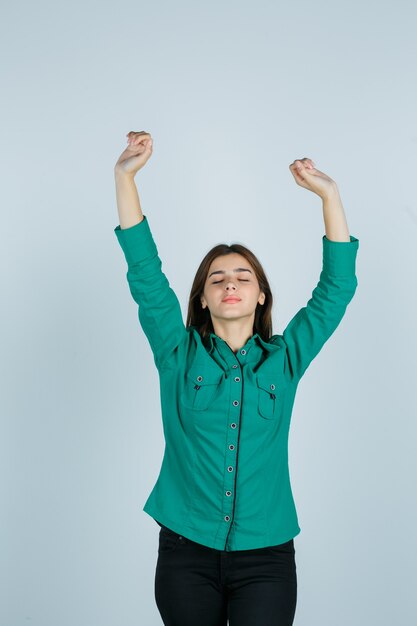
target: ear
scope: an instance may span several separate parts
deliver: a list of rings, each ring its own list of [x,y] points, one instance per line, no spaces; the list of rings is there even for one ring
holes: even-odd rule
[[[261,292],[260,297],[259,295],[258,303],[262,305],[265,303],[266,296],[264,292]]]

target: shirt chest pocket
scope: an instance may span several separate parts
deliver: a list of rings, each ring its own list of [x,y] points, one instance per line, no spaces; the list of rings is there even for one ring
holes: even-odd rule
[[[282,389],[278,383],[278,377],[274,374],[257,374],[256,379],[258,399],[257,397],[259,413],[262,417],[268,419],[272,419],[277,417],[279,412],[279,407],[281,403],[281,399]]]
[[[203,367],[194,366],[187,374],[184,388],[181,395],[181,402],[186,408],[198,411],[203,411],[208,409],[214,402],[218,393],[221,382],[224,377],[224,372],[217,370],[208,370]]]

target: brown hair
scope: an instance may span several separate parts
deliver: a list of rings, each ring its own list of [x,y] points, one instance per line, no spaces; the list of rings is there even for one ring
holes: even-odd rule
[[[203,293],[205,284],[210,266],[215,258],[233,253],[237,253],[243,256],[248,262],[254,270],[259,284],[260,290],[265,293],[265,300],[263,305],[257,304],[255,311],[253,334],[258,333],[261,338],[267,342],[272,335],[272,318],[271,314],[273,301],[273,297],[268,280],[261,264],[255,255],[246,246],[236,243],[230,245],[224,244],[219,244],[215,246],[205,255],[198,268],[191,288],[188,307],[186,326],[194,326],[198,331],[203,341],[207,341],[211,332],[214,332],[209,309],[207,307],[203,309],[200,298]]]

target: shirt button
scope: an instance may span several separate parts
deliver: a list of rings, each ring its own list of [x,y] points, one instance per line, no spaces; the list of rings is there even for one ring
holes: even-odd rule
[[[270,387],[273,391],[275,389],[275,385],[273,384],[271,384]]]
[[[230,520],[230,516],[226,515],[224,518],[225,521],[229,521]]]
[[[226,491],[225,494],[226,492],[226,496],[231,496],[232,492],[230,491]]]
[[[234,399],[233,404],[234,406],[238,406],[239,405],[239,401],[235,400]]]
[[[235,446],[232,444],[230,444],[229,447],[230,450],[234,450]]]
[[[237,427],[237,424],[236,423],[232,423],[231,425],[231,429],[232,427],[233,429]]]
[[[233,471],[233,467],[231,466],[229,466],[228,469],[229,472],[232,472]]]
[[[246,354],[246,350],[243,349],[240,351],[242,355],[245,355]]]
[[[233,368],[235,369],[239,367],[238,366],[237,364],[233,364],[232,367]]]
[[[236,382],[240,382],[240,377],[235,377],[234,380]]]
[[[197,375],[197,379],[200,383],[203,379],[203,378],[200,374],[198,377]]]

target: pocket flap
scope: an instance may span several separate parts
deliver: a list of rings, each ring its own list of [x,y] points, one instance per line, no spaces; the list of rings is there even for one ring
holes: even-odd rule
[[[215,385],[219,384],[221,380],[224,375],[223,371],[215,369],[208,369],[204,366],[193,365],[187,373],[188,378],[192,380],[192,382],[200,386],[207,385]]]
[[[273,374],[257,374],[256,378],[258,387],[268,392],[273,394],[277,394],[277,376]]]

